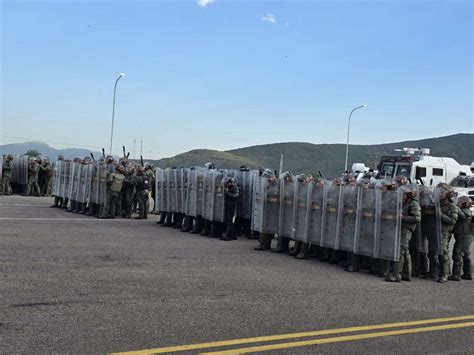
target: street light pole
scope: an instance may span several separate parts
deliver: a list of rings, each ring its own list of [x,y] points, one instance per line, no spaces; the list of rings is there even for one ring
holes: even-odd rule
[[[115,82],[113,99],[113,103],[112,120],[111,128],[110,145],[109,154],[112,155],[113,140],[114,122],[115,105],[116,93],[117,84],[120,79],[126,74],[122,73],[118,76],[118,77]]]
[[[351,117],[354,111],[358,110],[359,109],[367,107],[368,106],[364,104],[353,109],[350,113],[348,121],[347,138],[346,146],[345,165],[344,172],[346,172],[348,168],[348,157],[349,141],[350,127]]]

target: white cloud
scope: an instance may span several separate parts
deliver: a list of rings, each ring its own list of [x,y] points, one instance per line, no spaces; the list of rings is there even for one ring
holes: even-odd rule
[[[197,4],[201,7],[207,7],[209,4],[214,3],[215,0],[197,0]]]
[[[266,22],[268,22],[272,24],[275,24],[276,22],[276,18],[272,13],[268,13],[262,17],[262,20]]]

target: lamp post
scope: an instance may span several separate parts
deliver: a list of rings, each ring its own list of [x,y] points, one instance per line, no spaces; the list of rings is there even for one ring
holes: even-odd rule
[[[111,128],[110,145],[109,154],[112,155],[113,140],[114,122],[115,105],[116,91],[118,81],[126,74],[122,73],[118,76],[118,77],[115,82],[114,89],[113,102],[112,121]]]
[[[344,172],[346,172],[348,167],[348,155],[349,143],[350,127],[351,117],[354,111],[355,111],[359,109],[367,107],[365,104],[354,108],[350,113],[348,120],[347,138],[346,147],[345,165]]]

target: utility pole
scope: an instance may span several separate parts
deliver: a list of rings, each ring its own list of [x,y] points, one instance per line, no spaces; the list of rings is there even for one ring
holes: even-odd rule
[[[140,149],[140,156],[143,156],[143,140],[141,140]]]

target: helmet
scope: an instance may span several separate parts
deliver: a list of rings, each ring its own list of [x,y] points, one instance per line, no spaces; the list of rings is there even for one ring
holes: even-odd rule
[[[332,182],[332,185],[335,186],[340,186],[344,185],[344,181],[343,178],[339,177],[335,178]]]
[[[8,154],[6,157],[7,160],[13,160],[14,158],[12,154]]]
[[[408,197],[412,199],[416,197],[417,195],[417,191],[415,186],[411,185],[402,185],[400,188],[402,193]]]
[[[118,171],[122,173],[123,171],[124,173],[124,166],[120,164],[117,164],[116,169]]]
[[[262,173],[262,177],[265,177],[270,178],[274,177],[274,173],[269,169],[264,169]]]
[[[397,185],[400,186],[406,185],[408,184],[408,180],[406,176],[402,175],[396,175],[394,179]]]
[[[472,202],[469,196],[463,195],[464,196],[460,196],[457,200],[457,206],[460,208],[469,208],[472,206]]]
[[[239,170],[242,171],[248,171],[250,170],[248,166],[244,164],[240,166]]]
[[[455,200],[456,194],[451,186],[446,183],[439,183],[436,188],[438,198],[441,200],[447,199],[452,202]]]
[[[208,169],[216,169],[215,165],[211,162],[209,162],[205,164],[205,167]]]
[[[392,179],[389,178],[385,179],[378,181],[376,187],[383,190],[395,190],[397,189],[397,185],[395,181]]]

